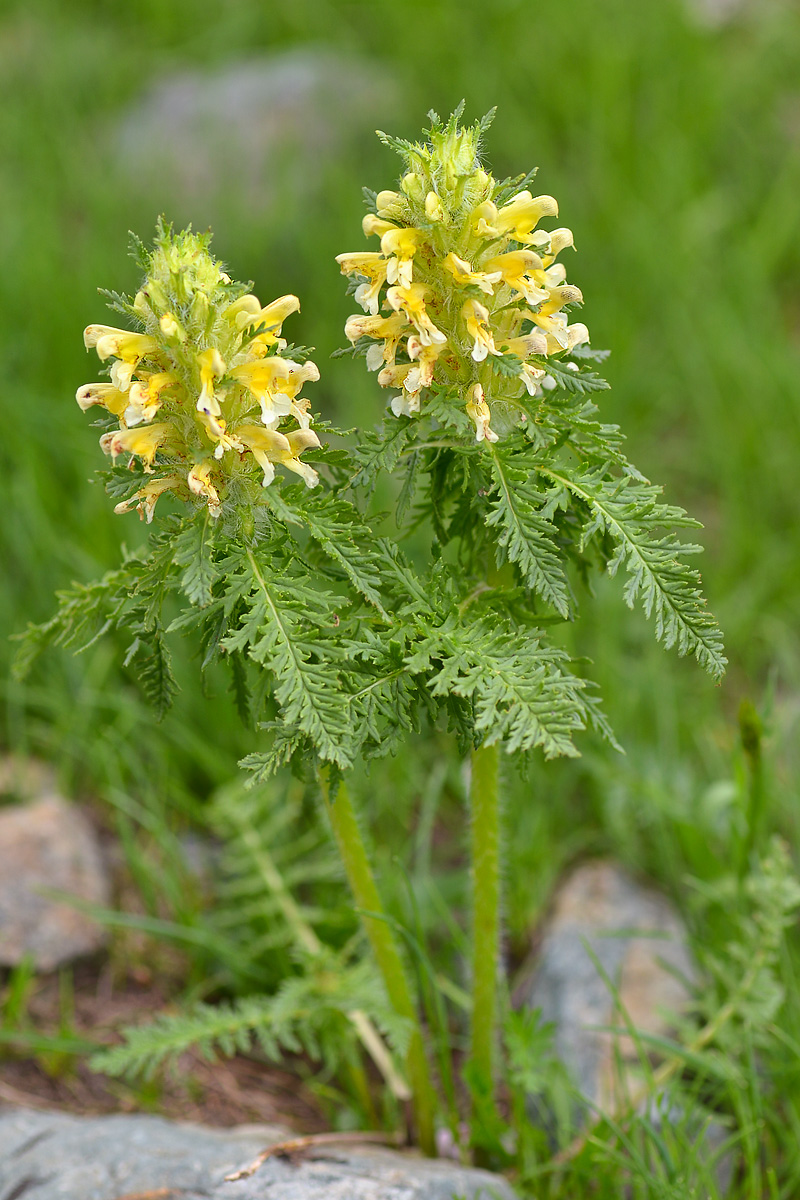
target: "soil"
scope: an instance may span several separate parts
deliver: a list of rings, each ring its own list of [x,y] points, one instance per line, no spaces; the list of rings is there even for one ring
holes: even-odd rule
[[[330,1128],[322,1107],[302,1077],[312,1074],[308,1064],[299,1058],[293,1070],[241,1055],[211,1063],[196,1053],[184,1054],[172,1070],[160,1071],[157,1081],[129,1083],[92,1072],[80,1057],[51,1052],[27,1057],[7,1046],[0,1046],[0,1103],[89,1115],[146,1111],[174,1119],[224,1127],[253,1122],[284,1125],[297,1132],[314,1133]],[[150,1020],[155,1013],[169,1009],[170,999],[149,982],[141,983],[132,977],[115,981],[108,963],[81,964],[74,967],[69,1036],[109,1045],[117,1040],[116,1029]],[[58,1037],[63,990],[56,975],[39,979],[25,1011],[31,1031]]]

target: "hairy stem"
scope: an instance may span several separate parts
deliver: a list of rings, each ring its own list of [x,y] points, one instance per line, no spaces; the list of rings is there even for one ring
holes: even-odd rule
[[[331,797],[327,771],[321,773],[323,796],[351,890],[357,906],[362,910],[362,921],[385,985],[390,1003],[401,1016],[412,1022],[412,1033],[406,1057],[406,1066],[413,1097],[413,1105],[419,1143],[423,1151],[432,1157],[435,1153],[435,1095],[430,1076],[417,1014],[404,966],[394,934],[384,915],[384,911],[350,795],[344,783],[340,783],[334,798]]]
[[[493,1088],[494,1047],[496,1030],[497,978],[500,931],[500,815],[498,781],[499,767],[499,752],[496,744],[473,749],[471,760],[471,850],[473,877],[473,952],[472,975],[473,1001],[471,1039],[471,1060],[477,1083],[484,1093],[491,1096]]]

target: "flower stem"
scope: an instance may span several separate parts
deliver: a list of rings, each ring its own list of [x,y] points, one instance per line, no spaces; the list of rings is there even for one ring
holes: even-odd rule
[[[397,1012],[412,1023],[412,1032],[406,1057],[406,1066],[413,1097],[414,1114],[420,1148],[428,1155],[435,1156],[435,1137],[434,1120],[436,1103],[417,1014],[405,969],[394,934],[384,915],[384,911],[351,798],[345,784],[341,782],[332,800],[328,775],[324,768],[321,775],[323,797],[356,905],[362,910],[362,922],[383,979],[389,1001]]]
[[[500,813],[498,784],[499,764],[498,746],[492,745],[473,749],[471,759],[471,849],[473,880],[473,952],[472,975],[473,997],[471,1040],[471,1060],[476,1082],[484,1094],[491,1097],[493,1092],[498,957],[500,934]]]

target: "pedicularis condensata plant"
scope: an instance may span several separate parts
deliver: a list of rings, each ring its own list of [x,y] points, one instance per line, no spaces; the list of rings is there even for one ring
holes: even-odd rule
[[[473,889],[471,1052],[465,1075],[472,1098],[471,1142],[479,1153],[497,1145],[496,1077],[502,1058],[497,1001],[501,841],[497,750],[520,757],[541,747],[546,757],[577,754],[572,737],[589,724],[614,741],[591,686],[548,633],[555,623],[574,619],[578,594],[590,569],[627,570],[626,602],[641,601],[660,638],[719,677],[724,669],[720,634],[700,595],[698,574],[680,559],[700,548],[678,542],[674,530],[697,526],[626,460],[618,427],[602,422],[592,396],[607,386],[593,368],[605,355],[589,348],[589,329],[570,314],[584,300],[559,257],[574,247],[570,229],[538,227],[559,215],[555,198],[531,193],[533,175],[497,182],[480,163],[480,143],[490,119],[463,128],[460,109],[444,124],[433,114],[427,141],[415,144],[380,135],[404,160],[398,189],[369,194],[363,230],[374,246],[341,254],[337,260],[362,311],[346,321],[346,338],[391,396],[382,426],[362,432],[350,453],[330,446],[328,423],[313,419],[300,389],[319,374],[302,349],[286,345],[281,326],[300,303],[289,295],[263,307],[246,286],[233,284],[209,251],[207,238],[160,228],[154,251],[140,255],[146,278],[134,300],[111,294],[112,303],[137,325],[136,331],[91,325],[84,336],[109,368],[109,381],[80,387],[77,401],[104,413],[101,446],[116,461],[106,479],[119,513],[135,507],[150,521],[159,496],[173,496],[150,546],[97,583],[63,593],[57,617],[27,634],[26,661],[46,642],[78,643],[103,623],[133,634],[127,659],[139,662],[144,683],[162,711],[174,691],[164,633],[197,630],[208,662],[228,662],[242,715],[272,731],[271,749],[244,760],[258,780],[287,764],[297,771],[316,770],[339,849],[390,1003],[411,1030],[404,1050],[419,1142],[433,1153],[437,1103],[416,1001],[392,926],[384,912],[344,776],[356,759],[386,754],[426,723],[445,721],[472,756],[470,800]],[[397,524],[425,532],[430,550],[422,564],[409,563],[393,539],[375,534],[364,514],[372,488],[382,472],[398,477]],[[164,631],[163,602],[169,592],[183,597],[185,607]],[[456,1131],[459,1117],[450,1104],[446,1117]]]

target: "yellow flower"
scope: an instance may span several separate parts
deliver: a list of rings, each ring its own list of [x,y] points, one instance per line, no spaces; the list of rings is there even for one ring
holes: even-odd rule
[[[336,259],[343,274],[348,275],[353,273],[364,276],[369,281],[358,286],[355,292],[355,298],[365,311],[377,316],[379,309],[379,294],[387,276],[387,261],[382,254],[375,252],[341,254]]]
[[[443,343],[447,341],[446,335],[434,325],[426,309],[426,299],[431,291],[425,284],[413,283],[408,287],[396,286],[388,288],[387,297],[390,306],[397,312],[403,312],[416,329],[421,342],[426,346],[436,342]]]
[[[376,209],[379,216],[390,214],[402,201],[402,197],[398,192],[391,190],[383,190],[376,195]]]
[[[492,269],[488,273],[483,271],[474,271],[470,263],[456,255],[454,252],[450,252],[442,261],[442,265],[453,277],[456,283],[462,285],[473,285],[477,286],[488,295],[493,295],[494,289],[493,285],[501,280],[502,276],[501,271]]]
[[[119,390],[111,383],[94,383],[81,386],[76,393],[76,400],[84,413],[90,406],[101,405],[118,418],[122,417],[128,405],[128,396]]]
[[[274,463],[279,463],[302,477],[309,488],[316,486],[319,481],[318,473],[308,464],[302,462],[299,457],[303,451],[321,445],[315,431],[308,429],[301,429],[284,435],[274,430],[252,425],[242,425],[237,428],[236,434],[251,451],[264,472],[263,487],[268,486],[274,478]]]
[[[159,323],[161,331],[165,338],[170,342],[182,342],[186,340],[186,333],[183,327],[177,319],[172,313],[166,313],[160,317]]]
[[[169,439],[173,431],[169,423],[163,422],[129,429],[124,429],[104,434],[100,440],[101,449],[115,459],[120,453],[128,453],[141,459],[145,466],[145,471],[150,471],[157,451],[162,444]]]
[[[114,356],[130,364],[136,364],[144,357],[158,350],[158,343],[154,338],[144,334],[103,325],[95,324],[87,327],[84,332],[84,343],[87,349],[94,347],[101,361]]]
[[[549,244],[544,255],[545,260],[545,266],[549,266],[551,261],[555,259],[562,250],[567,247],[574,247],[574,240],[572,230],[565,228],[560,228],[550,232],[549,237]]]
[[[547,333],[551,335],[562,349],[569,349],[569,344],[567,329],[567,318],[560,310],[568,304],[582,301],[583,297],[579,288],[567,285],[548,289],[548,301],[539,308],[537,312],[529,312],[530,319]]]
[[[123,514],[129,512],[134,506],[138,509],[141,519],[145,519],[148,524],[152,522],[157,499],[166,491],[179,491],[183,485],[183,481],[179,475],[174,474],[155,478],[149,481],[130,498],[117,504],[114,509],[115,514]]]
[[[500,237],[500,233],[495,226],[498,214],[496,205],[492,201],[488,200],[478,205],[473,211],[470,218],[470,229],[473,234],[482,239],[494,240]]]
[[[231,369],[229,376],[242,383],[259,401],[262,411],[262,421],[265,426],[273,428],[279,423],[281,418],[293,414],[302,424],[307,422],[305,411],[295,404],[295,399],[306,380],[319,380],[319,370],[313,362],[302,364],[274,355],[266,358],[244,363]]]
[[[206,459],[190,468],[187,478],[188,487],[194,495],[206,499],[209,515],[215,519],[220,515],[221,507],[219,494],[211,479],[214,462],[210,459]]]
[[[240,327],[245,331],[251,328],[257,330],[247,343],[248,353],[264,355],[271,346],[285,347],[286,343],[280,336],[283,323],[289,315],[300,310],[300,300],[293,294],[288,294],[255,311],[241,310],[236,319]]]
[[[473,340],[473,347],[471,355],[474,361],[480,362],[486,359],[488,354],[498,355],[502,353],[496,348],[491,328],[489,323],[490,317],[488,309],[478,301],[470,299],[465,302],[461,310],[469,335]]]
[[[412,283],[413,261],[414,256],[424,240],[424,235],[418,230],[411,228],[394,228],[385,232],[381,238],[381,252],[387,257],[386,276],[388,284],[397,284],[408,289]]]
[[[439,197],[435,192],[431,191],[427,195],[425,201],[425,210],[426,214],[431,221],[440,222],[444,220],[445,216],[445,210]]]
[[[145,377],[132,382],[126,398],[127,405],[124,411],[124,418],[127,426],[133,426],[144,421],[151,421],[162,404],[161,393],[178,382],[178,375],[172,371],[148,373],[141,372]]]
[[[535,272],[543,277],[544,269],[541,257],[532,250],[517,250],[494,257],[486,265],[489,270],[497,273],[507,285],[524,297],[529,304],[536,305],[548,298],[548,292],[541,287],[537,287],[535,282],[528,275]]]
[[[429,387],[433,381],[436,361],[445,348],[445,344],[441,343],[424,344],[419,337],[412,335],[407,338],[407,350],[409,358],[414,362],[418,363],[419,376],[422,387]]]
[[[474,421],[476,428],[476,442],[486,441],[495,443],[498,439],[498,435],[489,427],[491,416],[490,410],[485,400],[484,391],[480,383],[475,383],[470,388],[467,394],[466,411],[470,419]]]
[[[368,370],[379,370],[383,362],[394,362],[397,348],[402,336],[411,329],[404,315],[399,313],[394,313],[388,317],[355,315],[349,318],[345,326],[345,335],[354,345],[362,336],[376,339],[376,343],[367,350],[366,361]],[[378,345],[377,341],[383,341],[383,346]]]
[[[200,368],[200,376],[202,387],[196,406],[198,412],[217,417],[221,415],[221,409],[214,392],[214,381],[225,374],[226,365],[219,352],[215,347],[210,347],[197,355],[197,361]]]
[[[381,218],[373,214],[369,213],[363,218],[362,227],[365,236],[377,236],[381,237],[386,233],[399,228],[392,222]]]
[[[501,235],[508,234],[516,241],[526,243],[530,241],[532,232],[543,216],[558,216],[558,204],[553,197],[544,195],[533,198],[530,192],[526,190],[519,193],[498,211],[493,225]]]

